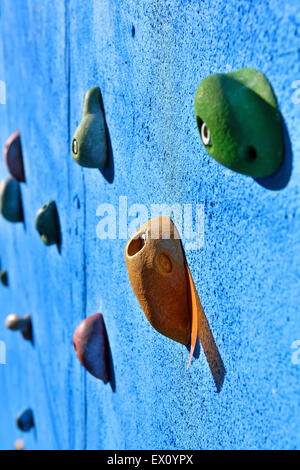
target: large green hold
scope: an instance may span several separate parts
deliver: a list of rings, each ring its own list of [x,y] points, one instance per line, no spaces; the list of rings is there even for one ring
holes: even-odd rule
[[[276,97],[269,82],[263,74],[256,70],[249,68],[244,68],[237,71],[225,74],[214,74],[206,78],[200,83],[195,96],[195,111],[198,128],[203,142],[208,153],[218,162],[234,171],[254,177],[265,177],[276,173],[283,159],[283,132],[281,116],[278,109]]]
[[[58,214],[55,201],[50,201],[42,207],[36,214],[35,224],[36,228],[39,233],[41,238],[45,245],[50,246],[48,245],[59,244],[60,236],[60,226],[59,221]]]
[[[72,143],[72,154],[75,161],[81,166],[91,168],[104,168],[107,163],[107,149],[106,128],[101,99],[100,91],[98,87],[93,87],[86,94],[82,120],[77,129],[74,135]]]
[[[8,178],[1,182],[0,191],[0,211],[4,218],[11,222],[24,222],[21,194],[19,182],[12,178]]]

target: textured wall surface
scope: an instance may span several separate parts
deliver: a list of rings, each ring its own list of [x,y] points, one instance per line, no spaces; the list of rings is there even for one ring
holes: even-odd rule
[[[0,254],[3,268],[9,270],[10,288],[0,287],[1,309],[0,340],[7,342],[7,365],[0,365],[0,448],[12,448],[14,441],[22,435],[13,423],[18,410],[31,405],[35,416],[36,430],[24,436],[27,448],[205,449],[210,448],[300,448],[300,365],[292,364],[292,342],[300,338],[299,306],[300,294],[300,216],[299,205],[300,177],[300,101],[292,82],[300,79],[300,1],[166,0],[64,0],[0,0],[0,79],[7,83],[7,103],[0,106],[0,148],[14,129],[21,129],[27,182],[21,186],[26,224],[13,225],[0,218]],[[111,203],[117,207],[121,195],[127,195],[129,203],[180,203],[205,204],[205,240],[203,248],[186,254],[209,323],[226,369],[223,386],[218,394],[203,349],[187,373],[188,349],[156,333],[145,319],[129,283],[124,258],[125,239],[99,240],[96,235],[98,204]],[[264,71],[274,87],[291,142],[292,174],[284,189],[274,190],[248,177],[228,171],[208,156],[200,140],[193,115],[193,97],[199,82],[208,74],[238,69],[246,65]],[[101,87],[113,154],[113,165],[104,175],[98,170],[83,169],[73,162],[70,152],[70,141],[80,119],[85,92],[93,85]],[[72,338],[76,326],[86,316],[100,311],[104,314],[114,363],[116,390],[85,373],[73,351]],[[56,199],[62,230],[62,250],[44,247],[34,227],[35,212],[48,200]],[[34,347],[4,327],[5,316],[12,312],[32,315],[35,339]],[[7,177],[4,161],[0,160],[0,177]]]

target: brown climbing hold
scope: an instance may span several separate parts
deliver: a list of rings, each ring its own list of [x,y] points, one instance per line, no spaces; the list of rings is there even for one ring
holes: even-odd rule
[[[161,216],[149,221],[137,230],[127,243],[125,251],[125,257],[130,281],[136,296],[150,324],[161,334],[185,345],[190,344],[190,355],[187,369],[189,368],[198,338],[201,343],[219,393],[221,389],[226,371],[203,309],[194,281],[186,260],[178,231],[169,217]]]
[[[187,345],[190,339],[191,323],[191,317],[188,296],[188,280],[185,265],[185,257],[178,231],[168,216],[162,216],[153,219],[144,224],[131,238],[126,245],[125,256],[130,281],[137,298],[150,324],[160,333],[180,343]]]

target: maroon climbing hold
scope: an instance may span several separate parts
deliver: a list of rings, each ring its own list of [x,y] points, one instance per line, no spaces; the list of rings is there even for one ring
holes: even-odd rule
[[[8,139],[4,151],[4,158],[7,168],[10,173],[17,181],[21,182],[25,182],[24,168],[23,163],[22,149],[21,144],[20,133],[17,129]]]
[[[77,328],[73,337],[73,343],[78,357],[82,365],[95,377],[102,380],[106,383],[109,382],[109,347],[107,334],[102,314],[101,313],[97,313],[83,320]]]

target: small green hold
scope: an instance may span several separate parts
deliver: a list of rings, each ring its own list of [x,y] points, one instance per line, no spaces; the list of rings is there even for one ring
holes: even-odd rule
[[[106,125],[103,111],[100,90],[98,87],[93,87],[86,94],[83,113],[83,118],[74,135],[72,143],[72,155],[75,161],[81,166],[91,168],[104,168],[107,164],[108,153],[107,148]]]
[[[24,221],[22,204],[20,187],[19,182],[12,178],[8,178],[1,182],[0,191],[0,211],[4,218],[11,222],[22,222]]]
[[[37,213],[35,223],[36,228],[39,233],[44,244],[48,246],[55,244],[59,245],[60,232],[60,228],[58,214],[55,201],[50,201],[42,207]]]
[[[195,96],[195,112],[198,128],[204,145],[208,153],[218,162],[234,171],[257,178],[269,176],[277,172],[283,160],[284,153],[282,119],[278,109],[276,97],[270,84],[264,75],[258,71],[250,68],[244,68],[235,72],[214,74],[207,77],[200,83]]]
[[[6,287],[8,286],[8,275],[7,271],[2,271],[1,269],[0,274],[0,280],[2,284]]]

